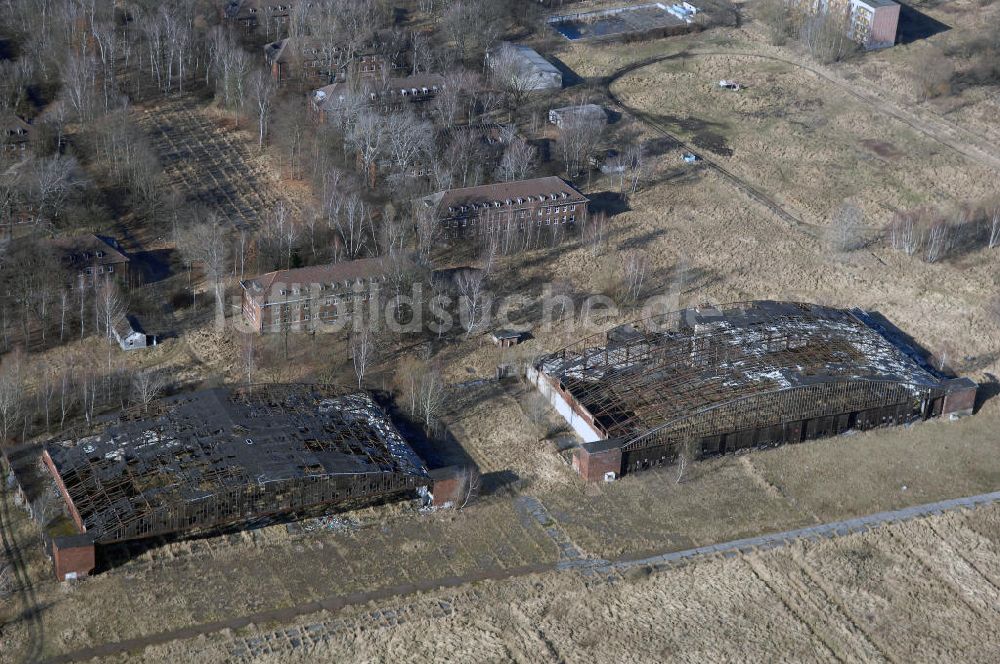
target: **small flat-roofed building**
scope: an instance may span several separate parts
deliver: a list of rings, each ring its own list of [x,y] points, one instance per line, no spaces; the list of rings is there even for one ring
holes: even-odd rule
[[[165,535],[182,535],[224,526],[237,527],[260,518],[299,514],[311,509],[349,509],[407,495],[431,484],[425,466],[370,394],[329,385],[298,384],[219,388],[165,398],[97,423],[78,437],[62,437],[47,444],[41,456],[56,484],[77,532],[98,545]],[[85,542],[68,541],[80,559],[73,564],[86,565]]]
[[[129,315],[122,315],[118,319],[112,326],[113,335],[122,350],[134,350],[156,345],[156,338],[146,333],[135,316]]]
[[[556,108],[549,111],[548,118],[550,123],[555,125],[561,127],[568,123],[585,123],[606,124],[608,119],[607,113],[601,106],[594,104],[586,104],[574,106]]]
[[[418,109],[426,102],[431,101],[445,86],[445,78],[438,74],[420,74],[401,78],[389,78],[384,81],[373,79],[365,79],[355,85],[345,81],[339,81],[315,90],[310,97],[312,109],[318,114],[321,120],[328,114],[342,109],[347,105],[363,105],[384,113],[398,111],[408,106]]]
[[[698,458],[825,437],[851,430],[901,424],[942,415],[971,414],[978,387],[967,378],[950,378],[935,371],[918,352],[869,313],[794,302],[758,301],[687,309],[641,321],[585,339],[544,358],[528,370],[529,378],[584,441],[575,451],[574,466],[589,481],[672,463],[682,454]]]
[[[497,63],[511,57],[516,66],[516,71],[511,73],[521,78],[523,89],[530,90],[561,89],[562,85],[562,73],[558,68],[534,50],[526,46],[503,41],[496,49],[487,55],[487,64],[494,69]]]

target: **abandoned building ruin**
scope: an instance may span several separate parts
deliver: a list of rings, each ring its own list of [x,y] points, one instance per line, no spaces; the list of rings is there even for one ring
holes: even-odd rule
[[[560,177],[550,176],[539,178],[446,190],[418,199],[418,208],[432,211],[440,229],[442,239],[447,245],[458,246],[488,242],[490,237],[500,238],[500,249],[505,253],[538,245],[542,241],[559,239],[578,225],[583,226],[587,223],[589,199]]]
[[[972,414],[978,386],[967,378],[949,378],[934,370],[891,324],[873,313],[792,302],[759,301],[729,305],[686,309],[620,327],[580,341],[538,361],[528,372],[529,378],[584,441],[573,455],[574,469],[591,482],[674,462],[683,453],[694,459],[834,435],[852,430],[907,423],[936,416]]]
[[[150,537],[193,533],[274,516],[293,514],[319,506],[346,509],[414,494],[420,487],[434,488],[425,465],[369,393],[326,385],[263,385],[250,388],[217,388],[165,398],[151,404],[147,413],[140,408],[127,411],[80,437],[49,442],[41,455],[63,499],[73,531],[51,539],[57,577],[88,575],[94,567],[94,546]]]

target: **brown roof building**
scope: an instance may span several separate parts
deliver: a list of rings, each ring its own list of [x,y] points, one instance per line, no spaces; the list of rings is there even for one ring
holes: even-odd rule
[[[290,37],[264,45],[265,56],[275,82],[282,83],[298,80],[306,82],[325,84],[355,76],[361,79],[375,77],[384,72],[389,75],[400,72],[404,65],[402,58],[393,56],[392,49],[380,40],[374,40],[359,49],[350,49],[346,45],[326,43],[318,39],[309,37]]]
[[[15,114],[10,112],[0,112],[0,152],[7,154],[23,154],[27,151],[30,139],[30,125]]]
[[[63,237],[53,239],[52,244],[61,255],[61,261],[68,271],[74,275],[74,286],[86,285],[93,286],[99,285],[104,278],[113,278],[128,279],[129,258],[124,254],[119,244],[113,239],[90,234],[77,236]]]
[[[539,239],[546,231],[553,237],[561,237],[564,231],[576,225],[586,223],[589,199],[567,182],[559,177],[552,176],[521,181],[500,183],[442,191],[420,199],[419,205],[434,209],[444,239],[453,243],[481,241],[493,233],[505,238],[505,249],[514,248],[514,236]]]
[[[394,267],[388,260],[381,258],[366,258],[337,263],[271,272],[240,282],[243,288],[242,311],[246,324],[259,333],[271,333],[287,330],[311,330],[320,325],[337,325],[349,320],[351,316],[373,298]]]
[[[229,0],[222,9],[222,16],[225,21],[242,26],[247,34],[253,33],[259,26],[263,25],[267,34],[287,24],[293,5],[289,2],[280,2],[265,0]]]

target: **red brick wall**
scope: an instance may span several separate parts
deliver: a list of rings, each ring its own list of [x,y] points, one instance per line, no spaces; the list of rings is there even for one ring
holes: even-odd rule
[[[450,503],[452,507],[462,507],[465,502],[472,499],[468,494],[469,489],[467,481],[476,483],[479,471],[474,467],[450,466],[445,468],[434,469],[430,473],[432,480],[430,490],[433,497],[432,504],[436,507],[443,507]]]
[[[963,414],[971,414],[975,405],[977,390],[977,386],[973,384],[970,386],[955,390],[945,395],[942,414],[945,415],[952,413]]]
[[[67,574],[74,572],[80,577],[89,575],[95,567],[95,549],[93,545],[85,546],[74,546],[63,549],[58,548],[58,537],[52,542],[52,551],[56,577],[61,581],[65,580]]]
[[[79,514],[72,500],[69,495],[63,482],[47,450],[44,450],[41,457],[52,475],[68,509],[70,515],[81,532],[85,532],[85,527]]]
[[[584,479],[589,482],[603,481],[605,473],[614,472],[616,477],[621,475],[622,469],[622,457],[621,450],[617,448],[591,453],[585,447],[581,447],[576,450],[573,460],[573,466]]]

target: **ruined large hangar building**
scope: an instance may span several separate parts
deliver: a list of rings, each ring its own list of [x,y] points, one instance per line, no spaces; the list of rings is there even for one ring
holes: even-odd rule
[[[684,447],[696,458],[823,437],[847,431],[908,422],[951,413],[972,413],[977,385],[967,378],[946,378],[935,371],[885,323],[860,310],[841,310],[811,304],[760,301],[682,310],[592,336],[542,359],[529,370],[529,377],[584,440],[574,453],[573,466],[589,481],[673,462]]]
[[[148,414],[138,410],[124,414],[89,436],[48,444],[42,457],[56,481],[76,529],[91,543],[104,544],[159,535],[196,531],[324,505],[350,507],[404,493],[431,484],[425,466],[369,394],[324,385],[273,385],[248,388],[218,388],[155,401]]]

